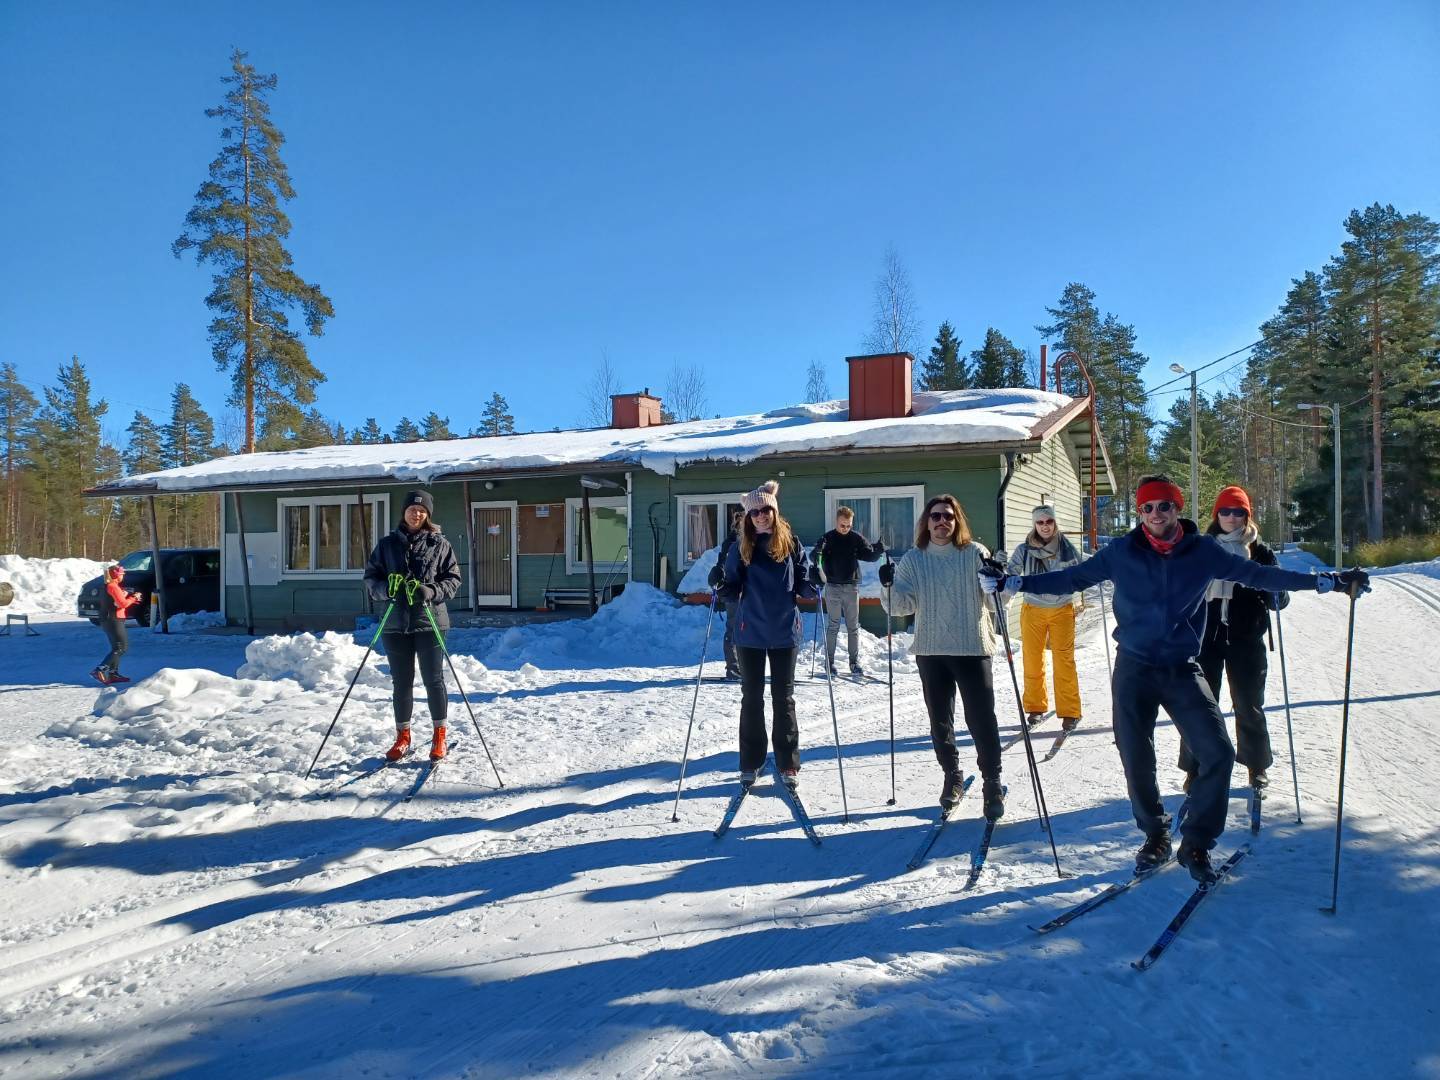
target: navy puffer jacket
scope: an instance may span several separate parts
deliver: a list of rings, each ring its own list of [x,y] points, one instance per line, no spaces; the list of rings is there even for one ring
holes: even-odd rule
[[[1315,590],[1317,578],[1311,574],[1266,565],[1228,552],[1212,537],[1200,533],[1192,520],[1180,519],[1183,535],[1167,557],[1159,555],[1142,535],[1142,525],[1103,548],[1086,562],[1059,571],[1023,577],[1020,591],[1052,594],[1079,591],[1107,580],[1113,581],[1116,627],[1112,634],[1120,649],[1147,663],[1166,666],[1183,663],[1197,656],[1204,640],[1207,613],[1206,592],[1211,580],[1230,580],[1259,590]]]
[[[809,561],[803,542],[795,538],[795,550],[790,557],[777,563],[769,554],[770,534],[759,534],[750,565],[743,563],[738,542],[729,549],[725,562],[725,582],[718,592],[723,600],[739,602],[734,642],[739,647],[771,649],[799,647],[803,639],[801,619],[795,602],[797,598],[815,599],[819,591],[809,582]]]

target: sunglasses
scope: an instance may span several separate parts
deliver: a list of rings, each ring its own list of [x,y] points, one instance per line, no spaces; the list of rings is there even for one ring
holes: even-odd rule
[[[1240,508],[1226,508],[1217,509],[1217,516],[1238,516],[1243,517],[1248,516],[1248,512]]]
[[[931,511],[928,516],[930,521],[937,523],[947,521],[955,521],[955,515],[949,511]]]
[[[1056,524],[1055,519],[1041,519],[1034,522],[1037,525],[1052,526]]]
[[[773,509],[769,507],[762,507],[748,511],[749,517],[758,517],[774,513]]]
[[[1157,502],[1151,503],[1147,502],[1139,506],[1139,509],[1142,514],[1149,514],[1157,510],[1163,513],[1167,513],[1175,508],[1175,504],[1168,500],[1162,500]]]

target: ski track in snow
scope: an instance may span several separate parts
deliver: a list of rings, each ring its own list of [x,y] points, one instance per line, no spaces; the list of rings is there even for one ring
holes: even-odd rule
[[[842,824],[828,691],[802,651],[796,690],[804,760],[802,792],[825,845],[809,845],[767,776],[721,841],[710,836],[735,785],[738,686],[704,683],[678,823],[669,821],[706,612],[637,599],[606,623],[452,635],[451,645],[507,787],[499,788],[452,683],[453,758],[413,803],[399,803],[419,760],[330,793],[389,743],[388,677],[377,667],[359,681],[311,782],[300,781],[364,648],[338,636],[262,639],[245,665],[245,637],[135,634],[126,669],[138,680],[128,701],[83,682],[104,643],[86,622],[38,616],[42,638],[0,640],[0,877],[0,1070],[6,1077],[875,1075],[1191,1075],[1440,1076],[1433,988],[1440,862],[1437,727],[1440,687],[1440,563],[1377,573],[1374,594],[1358,601],[1339,915],[1317,912],[1330,898],[1347,601],[1299,595],[1283,615],[1304,824],[1295,823],[1279,666],[1272,654],[1267,700],[1275,762],[1256,849],[1148,974],[1130,970],[1191,890],[1177,866],[1044,938],[1027,930],[1127,874],[1138,842],[1112,740],[1099,607],[1082,612],[1079,663],[1086,718],[1054,759],[1039,765],[1065,878],[1058,881],[1036,816],[1023,741],[1006,751],[1007,810],[977,884],[964,891],[982,824],[973,791],[917,871],[904,868],[934,810],[940,783],[912,660],[896,651],[897,805],[892,806],[886,686],[836,680],[851,823]],[[1155,742],[1168,807],[1179,805],[1175,733],[1162,715]],[[1248,838],[1243,772],[1237,774],[1221,856]],[[1003,655],[994,669],[1002,738],[1017,731],[1018,711]],[[884,676],[884,640],[864,636],[866,668]],[[1060,730],[1053,719],[1032,734],[1038,760]],[[429,732],[421,696],[416,735]]]

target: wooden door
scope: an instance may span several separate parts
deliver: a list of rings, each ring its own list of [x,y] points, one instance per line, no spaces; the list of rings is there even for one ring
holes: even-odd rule
[[[513,541],[514,531],[514,512],[511,506],[492,506],[474,506],[473,534],[475,538],[474,569],[476,605],[483,607],[514,607],[513,587],[515,582]]]

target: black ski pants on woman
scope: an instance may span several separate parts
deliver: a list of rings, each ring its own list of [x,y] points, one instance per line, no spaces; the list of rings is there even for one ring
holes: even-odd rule
[[[1168,823],[1157,783],[1154,732],[1159,709],[1163,706],[1195,758],[1197,768],[1182,829],[1185,840],[1209,850],[1224,829],[1234,752],[1213,695],[1196,661],[1163,665],[1148,664],[1121,650],[1116,658],[1112,688],[1113,724],[1136,824],[1149,836],[1164,830]]]
[[[932,742],[939,764],[948,775],[960,773],[958,749],[956,744],[954,707],[957,687],[961,698],[966,726],[976,749],[979,769],[983,779],[997,779],[1001,771],[1001,749],[995,708],[991,660],[990,656],[916,655],[916,661],[931,727]]]
[[[1264,711],[1264,697],[1268,668],[1268,661],[1264,640],[1257,638],[1235,642],[1221,636],[1207,640],[1198,658],[1204,676],[1218,704],[1223,680],[1227,678],[1235,717],[1235,760],[1239,764],[1258,771],[1268,770],[1273,763],[1273,754]],[[1179,767],[1186,772],[1197,771],[1194,758],[1182,738],[1179,756]]]
[[[102,618],[99,623],[110,644],[110,651],[99,666],[112,674],[119,674],[119,663],[121,658],[128,650],[128,633],[123,620]]]
[[[771,674],[772,736],[777,770],[799,769],[799,736],[793,688],[797,648],[764,649],[736,646],[743,685],[739,732],[741,771],[758,770],[764,763],[767,751],[767,737],[764,714],[764,680],[767,660]]]
[[[423,633],[384,633],[382,639],[392,673],[394,710],[397,729],[409,729],[413,705],[414,676],[417,660],[426,692],[433,727],[445,726],[449,701],[444,681],[444,650],[432,630]]]

